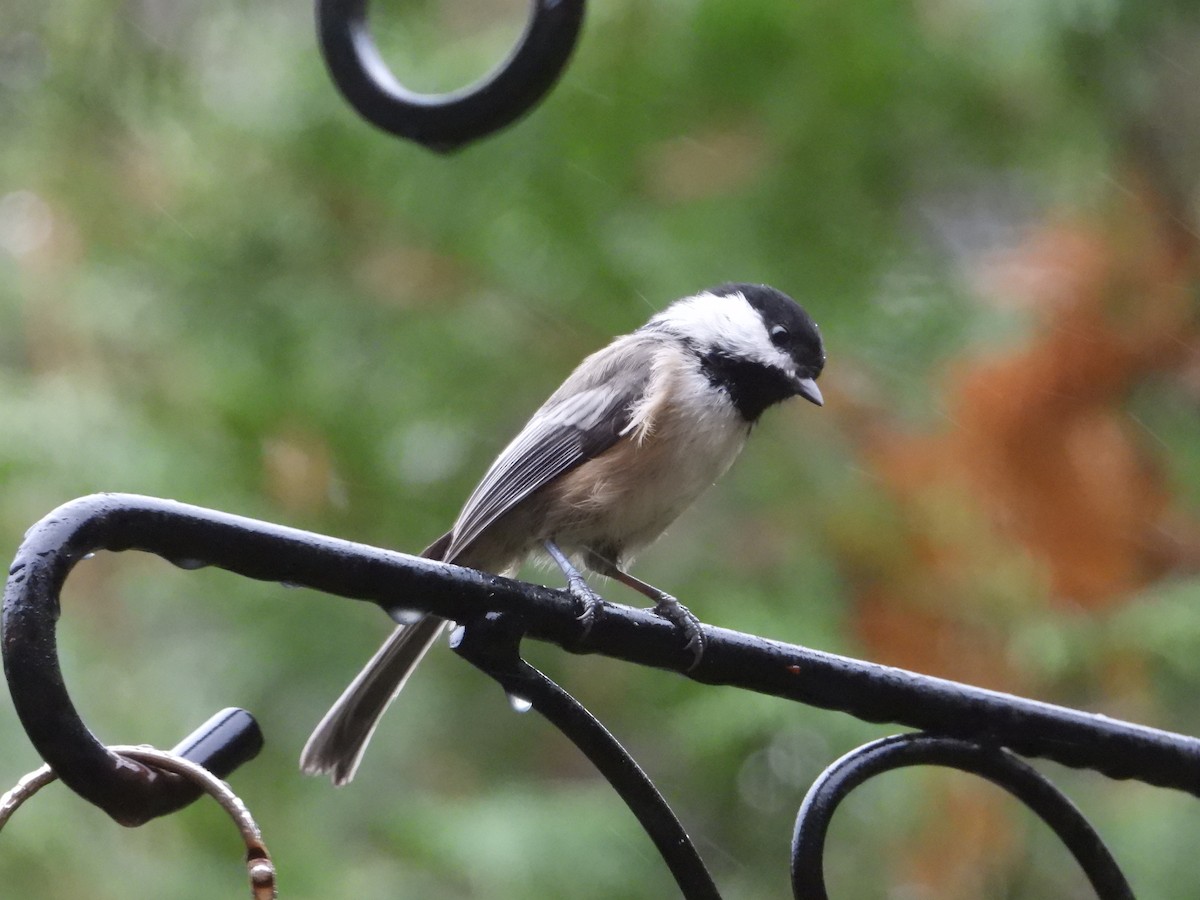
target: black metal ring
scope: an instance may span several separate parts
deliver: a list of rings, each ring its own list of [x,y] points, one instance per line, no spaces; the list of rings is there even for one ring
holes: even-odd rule
[[[318,37],[331,77],[347,101],[366,120],[384,130],[439,152],[449,152],[504,128],[529,111],[542,99],[562,73],[576,44],[584,12],[584,0],[532,0],[530,19],[520,40],[508,58],[483,81],[458,91],[442,94],[421,94],[406,89],[393,75],[381,57],[367,27],[367,0],[316,0]]]
[[[918,765],[935,765],[954,768],[985,778],[1017,797],[1052,829],[1079,864],[1101,900],[1133,900],[1133,892],[1105,844],[1076,806],[1046,778],[1007,750],[954,738],[919,733],[891,736],[854,749],[827,768],[809,790],[798,814],[792,845],[792,880],[794,896],[806,900],[825,900],[827,896],[823,864],[825,843],[830,821],[839,804],[852,791],[872,777],[897,768]]]

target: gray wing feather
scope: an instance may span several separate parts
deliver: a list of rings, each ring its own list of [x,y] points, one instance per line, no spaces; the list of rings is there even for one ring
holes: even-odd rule
[[[612,446],[619,438],[648,382],[655,341],[643,332],[622,337],[585,360],[533,416],[511,443],[502,451],[469,498],[455,524],[445,559],[452,560],[479,537],[488,526],[538,489]]]

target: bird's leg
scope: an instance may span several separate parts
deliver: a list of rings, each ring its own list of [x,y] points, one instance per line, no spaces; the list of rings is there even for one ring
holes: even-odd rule
[[[693,653],[693,661],[690,669],[694,669],[703,656],[705,648],[705,638],[698,618],[685,606],[674,597],[612,565],[611,570],[604,573],[653,600],[655,604],[653,611],[658,615],[674,624],[686,639],[685,648]]]
[[[602,598],[589,586],[584,578],[553,540],[546,540],[543,545],[549,555],[566,577],[568,582],[568,591],[583,609],[577,617],[578,621],[583,625],[585,638],[589,633],[603,602]]]

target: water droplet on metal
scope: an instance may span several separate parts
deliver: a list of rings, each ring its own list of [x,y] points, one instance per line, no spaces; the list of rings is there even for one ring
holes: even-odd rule
[[[525,713],[530,711],[533,706],[532,702],[516,695],[512,694],[507,694],[509,702],[512,709],[518,713]]]
[[[206,561],[194,558],[179,557],[181,558],[169,558],[168,562],[177,567],[189,571],[203,568],[211,564]]]

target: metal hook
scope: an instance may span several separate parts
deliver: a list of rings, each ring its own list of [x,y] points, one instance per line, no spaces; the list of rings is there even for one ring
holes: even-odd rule
[[[445,154],[506,127],[534,107],[557,81],[576,45],[584,11],[584,0],[532,0],[530,17],[521,39],[508,58],[483,81],[458,91],[442,94],[421,94],[408,90],[394,77],[376,48],[366,23],[368,0],[316,0],[318,34],[322,51],[332,78],[346,100],[366,120],[384,130]]]
[[[113,746],[106,749],[124,759],[183,777],[216,800],[229,815],[239,830],[246,848],[246,863],[253,900],[276,900],[277,895],[275,866],[263,841],[261,832],[245,804],[224,782],[207,769],[173,752],[162,751],[148,746]],[[0,830],[4,827],[15,811],[27,800],[58,777],[48,764],[20,778],[16,786],[0,797]]]

